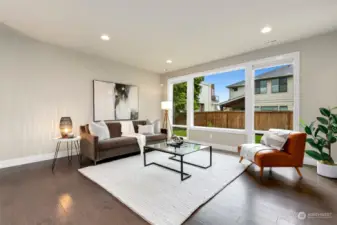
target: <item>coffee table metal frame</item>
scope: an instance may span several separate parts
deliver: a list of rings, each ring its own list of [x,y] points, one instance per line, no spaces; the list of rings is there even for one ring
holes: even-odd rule
[[[183,181],[191,177],[193,175],[184,172],[184,169],[183,165],[186,164],[194,166],[199,168],[206,169],[212,166],[212,146],[207,146],[209,149],[210,156],[209,160],[209,165],[207,166],[198,165],[193,163],[187,162],[183,160],[184,156],[190,154],[194,153],[199,151],[192,151],[188,153],[184,154],[180,154],[176,152],[166,151],[168,150],[163,149],[146,146],[144,146],[143,159],[144,157],[144,166],[146,167],[151,165],[155,165],[163,168],[180,174],[181,176],[181,181]],[[146,153],[153,150],[162,152],[173,155],[174,156],[169,157],[169,159],[179,162],[180,162],[180,170],[177,170],[155,162],[147,163],[146,158]],[[180,156],[180,160],[175,158]]]

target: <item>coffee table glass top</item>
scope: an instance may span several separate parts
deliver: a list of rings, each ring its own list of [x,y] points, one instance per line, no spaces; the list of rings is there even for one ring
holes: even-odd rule
[[[209,148],[211,146],[207,146],[199,144],[186,141],[179,147],[174,147],[167,144],[171,142],[169,141],[165,141],[159,143],[146,145],[145,147],[160,151],[166,152],[179,155],[186,155],[195,152],[205,149]]]

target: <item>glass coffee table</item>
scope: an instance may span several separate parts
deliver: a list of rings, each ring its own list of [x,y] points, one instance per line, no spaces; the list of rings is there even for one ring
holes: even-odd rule
[[[184,168],[183,165],[186,164],[200,168],[205,169],[206,169],[212,166],[212,146],[207,146],[196,143],[189,142],[187,141],[183,143],[180,147],[173,147],[168,144],[169,142],[166,141],[155,144],[151,144],[144,146],[144,155],[143,153],[144,161],[144,166],[146,167],[147,166],[154,165],[179,173],[181,176],[181,181],[183,181],[191,177],[191,175],[184,172]],[[169,157],[170,160],[174,160],[178,162],[180,162],[180,170],[177,170],[155,162],[147,163],[146,160],[146,153],[150,151],[157,151],[169,154],[174,156]],[[183,160],[184,156],[203,150],[207,150],[208,149],[209,151],[209,164],[208,166],[204,166],[185,161]]]

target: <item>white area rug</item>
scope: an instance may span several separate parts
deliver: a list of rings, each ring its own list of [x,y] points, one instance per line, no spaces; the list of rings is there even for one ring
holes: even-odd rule
[[[192,175],[189,179],[181,182],[179,174],[154,165],[144,167],[143,162],[143,158],[139,155],[95,166],[83,168],[79,170],[82,174],[108,191],[136,213],[151,224],[160,225],[177,225],[181,224],[196,210],[242,173],[243,173],[250,163],[246,160],[240,165],[238,157],[217,153],[213,153],[213,166],[207,169],[202,169],[184,164],[184,171]],[[180,169],[180,163],[172,160],[167,159],[172,155],[159,152],[151,152],[147,154],[147,162],[149,163],[153,161],[176,169]],[[202,151],[185,156],[184,160],[203,165],[208,165],[209,161],[209,151]]]

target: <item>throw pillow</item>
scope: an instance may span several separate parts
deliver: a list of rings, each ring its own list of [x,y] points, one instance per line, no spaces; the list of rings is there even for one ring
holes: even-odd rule
[[[161,126],[160,121],[161,123],[160,119],[158,119],[153,121],[147,120],[146,123],[148,125],[153,125],[154,127],[154,133],[156,134],[160,134],[161,132]]]
[[[138,133],[141,134],[154,134],[154,126],[152,125],[138,125]]]
[[[89,125],[89,130],[92,135],[97,136],[98,136],[98,139],[101,140],[109,139],[110,137],[110,133],[108,128],[104,121],[101,121],[97,123],[93,122],[90,124]]]
[[[278,150],[282,150],[284,146],[288,139],[289,135],[292,132],[289,130],[275,129],[271,129],[266,133],[265,133],[261,139],[261,144],[272,147],[274,149]]]

